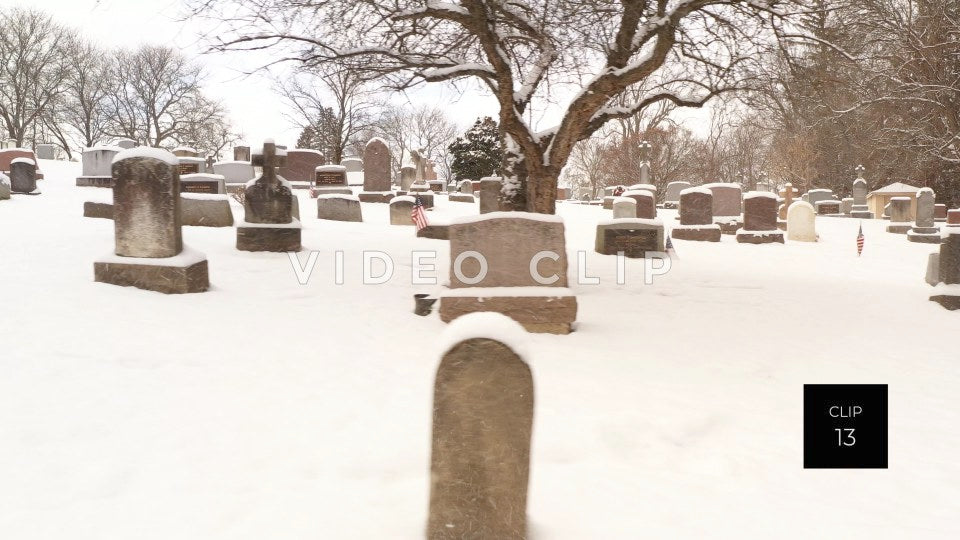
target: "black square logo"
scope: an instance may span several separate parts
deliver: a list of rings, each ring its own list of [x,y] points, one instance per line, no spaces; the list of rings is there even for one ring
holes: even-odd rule
[[[804,386],[804,468],[888,468],[888,385],[831,385],[809,384]]]

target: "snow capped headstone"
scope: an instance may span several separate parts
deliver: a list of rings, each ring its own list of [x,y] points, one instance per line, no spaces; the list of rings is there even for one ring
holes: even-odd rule
[[[890,223],[885,230],[890,233],[901,234],[905,234],[911,229],[911,199],[908,197],[894,197],[890,199]]]
[[[935,226],[935,193],[930,187],[924,187],[917,192],[916,220],[912,229],[908,233],[908,241],[923,243],[940,243],[940,236],[938,227]]]
[[[179,173],[182,175],[197,174],[201,173],[201,169],[205,168],[206,162],[205,158],[188,155],[178,156],[179,168]],[[181,153],[187,153],[187,150],[181,150]],[[188,149],[192,151],[194,149]]]
[[[474,182],[469,179],[459,180],[458,187],[458,191],[462,193],[469,194],[474,194]]]
[[[51,160],[56,159],[56,146],[52,144],[48,144],[38,144],[36,147],[36,154],[38,159]]]
[[[277,170],[285,161],[285,151],[278,150],[273,141],[269,140],[264,143],[262,151],[252,157],[252,165],[262,167],[262,174],[247,184],[244,191],[245,218],[243,223],[237,227],[237,249],[244,251],[265,251],[284,252],[299,251],[301,247],[301,226],[299,220],[294,218],[294,195],[291,190],[290,184],[277,175]]]
[[[822,200],[817,200],[814,206],[818,215],[827,215],[834,216],[840,214],[840,202],[832,199],[826,199],[828,200],[820,199]]]
[[[502,178],[498,177],[485,177],[480,180],[479,198],[480,202],[480,213],[482,214],[499,211],[500,199],[500,194],[502,187]]]
[[[636,202],[636,217],[643,219],[652,219],[656,218],[656,208],[655,195],[649,191],[645,190],[630,190],[623,193],[621,196],[634,199]]]
[[[810,189],[807,194],[807,201],[816,208],[819,201],[835,201],[836,199],[832,190],[828,189]]]
[[[137,146],[135,141],[127,138],[123,138],[116,141],[115,145],[122,149],[128,149],[133,148]]]
[[[595,243],[595,252],[606,255],[616,255],[620,253],[629,258],[644,258],[649,256],[650,252],[664,252],[665,246],[665,229],[660,219],[648,219],[636,218],[634,219],[620,219],[599,222],[596,228]]]
[[[225,179],[222,175],[202,173],[197,174],[181,175],[180,180],[181,192],[188,193],[222,194],[226,193],[225,188]]]
[[[11,197],[11,187],[10,180],[8,176],[0,173],[0,200],[9,200]]]
[[[947,227],[960,227],[960,209],[949,209],[947,213],[946,221]]]
[[[684,189],[691,187],[690,182],[680,181],[670,182],[666,187],[664,198],[664,208],[677,208],[679,204],[680,194]]]
[[[777,226],[777,220],[778,202],[775,194],[767,192],[753,191],[746,194],[743,198],[744,216],[742,229],[737,232],[736,238],[739,243],[761,244],[770,243],[784,243],[784,236]]]
[[[936,289],[944,289],[941,291],[935,290],[935,294],[930,297],[931,301],[937,302],[947,309],[952,310],[960,309],[960,229],[947,227],[944,233],[940,246],[939,256],[937,260],[938,266],[937,277],[940,283]]]
[[[318,196],[317,200],[318,214],[318,219],[323,219],[336,221],[359,222],[363,222],[361,205],[359,200],[356,196],[340,194],[327,194]]]
[[[35,195],[40,193],[37,188],[36,165],[35,161],[29,158],[22,157],[13,159],[10,164],[10,175],[9,175],[12,193],[19,194],[26,194]]]
[[[636,199],[629,197],[616,197],[613,202],[612,206],[613,218],[618,219],[627,218],[632,219],[637,217],[637,203]]]
[[[364,150],[363,169],[364,167],[364,192],[389,192],[391,188],[391,156],[390,151],[387,145],[382,139],[374,138],[367,143]]]
[[[850,212],[851,217],[858,218],[869,219],[873,219],[873,213],[869,211],[867,204],[868,185],[864,177],[865,167],[861,165],[856,166],[857,177],[854,181],[852,186],[853,202]]]
[[[524,338],[516,323],[499,314],[478,312],[454,322],[445,332],[444,339],[457,340],[443,353],[437,372],[434,386],[430,482],[430,500],[427,539],[460,539],[464,538],[514,540],[527,538],[527,499],[534,404],[534,390],[531,370],[517,349]]]
[[[793,187],[791,183],[786,183],[780,192],[780,196],[783,198],[783,202],[780,206],[778,212],[778,220],[783,221],[787,220],[787,214],[788,210],[797,196],[797,190]],[[781,222],[780,228],[784,228],[784,226]]]
[[[15,159],[25,158],[31,160],[36,164],[37,158],[33,151],[23,148],[10,147],[12,148],[0,150],[0,173],[9,173],[11,170],[11,164]],[[43,175],[37,167],[36,174],[36,179],[43,179]]]
[[[713,223],[713,196],[711,190],[701,187],[683,189],[679,195],[679,203],[680,225],[672,228],[671,233],[673,239],[719,242],[721,238],[720,226]]]
[[[361,172],[363,171],[363,160],[357,157],[347,157],[342,159],[340,165],[344,166],[348,173]]]
[[[285,179],[292,182],[299,182],[314,183],[316,178],[316,169],[326,164],[325,156],[320,151],[309,149],[292,149],[287,151],[286,164],[278,170],[278,174]],[[345,185],[345,174],[343,185]]]
[[[702,186],[711,191],[713,196],[713,218],[714,222],[720,225],[723,234],[735,234],[738,228],[742,212],[742,190],[740,185],[732,183],[713,183]]]
[[[502,313],[521,323],[528,331],[566,334],[576,318],[576,298],[567,287],[567,257],[563,222],[559,217],[522,212],[495,212],[477,216],[461,218],[449,226],[450,252],[450,289],[441,295],[439,312],[442,320],[449,322],[467,313],[490,311]]]
[[[850,215],[853,205],[853,197],[842,198],[840,204],[840,213],[844,215]]]
[[[390,214],[390,221],[391,225],[406,225],[413,226],[412,211],[416,200],[410,196],[400,196],[392,199],[389,204]]]
[[[195,148],[187,146],[179,146],[172,150],[173,154],[178,157],[199,157],[199,152]]]
[[[410,165],[406,165],[401,168],[400,189],[407,192],[411,187],[416,181],[416,168]]]
[[[800,200],[792,203],[787,212],[787,238],[792,241],[811,242],[817,242],[817,237],[815,222],[815,212],[813,207],[807,202]]]
[[[95,262],[95,281],[117,285],[130,286],[166,293],[188,293],[205,291],[209,287],[207,260],[201,253],[184,250],[182,242],[179,177],[176,157],[166,151],[150,148],[136,148],[118,153],[112,166],[115,236],[115,254]]]
[[[215,174],[223,176],[226,184],[245,184],[256,177],[254,167],[247,161],[228,161],[214,163],[213,167]]]

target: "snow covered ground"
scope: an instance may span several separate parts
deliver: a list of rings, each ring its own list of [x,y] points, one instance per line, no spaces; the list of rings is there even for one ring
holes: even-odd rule
[[[411,295],[436,288],[411,284],[411,251],[436,250],[440,281],[445,280],[448,249],[443,241],[414,238],[412,228],[389,226],[386,205],[364,204],[365,223],[319,222],[313,202],[302,193],[304,247],[318,252],[318,266],[308,284],[301,285],[286,255],[237,252],[234,229],[183,228],[185,243],[209,257],[212,290],[206,294],[174,296],[93,283],[93,261],[113,247],[113,222],[82,217],[83,200],[99,200],[109,191],[73,186],[80,165],[41,160],[43,194],[0,203],[0,539],[411,539],[423,537],[428,500],[431,404],[441,320],[414,316]],[[572,262],[585,250],[588,275],[600,277],[601,285],[571,285],[581,305],[575,334],[528,336],[536,393],[529,513],[533,539],[736,538],[956,538],[960,535],[960,350],[956,340],[960,317],[929,301],[923,272],[932,247],[883,232],[884,221],[865,221],[866,251],[856,257],[857,220],[818,218],[819,244],[740,245],[727,235],[720,244],[675,241],[679,258],[669,273],[644,286],[641,261],[627,261],[627,284],[617,285],[615,258],[592,253],[594,225],[610,215],[598,207],[561,205]],[[803,470],[801,386],[805,383],[889,383],[889,470]],[[363,250],[387,251],[397,262],[395,277],[384,285],[361,284]],[[436,221],[477,211],[470,204],[444,202],[429,216]],[[345,253],[344,285],[334,283],[335,251]],[[673,211],[662,211],[665,223],[673,223]]]

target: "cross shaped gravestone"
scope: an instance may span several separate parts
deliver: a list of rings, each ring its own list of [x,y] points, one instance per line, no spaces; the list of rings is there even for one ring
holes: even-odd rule
[[[262,174],[246,185],[244,191],[245,223],[237,227],[237,248],[244,251],[299,251],[301,247],[301,227],[299,221],[293,217],[295,198],[288,183],[277,174],[277,168],[286,164],[285,152],[278,153],[277,148],[273,141],[268,140],[264,143],[262,152],[252,156],[251,165],[262,167]]]
[[[276,172],[277,168],[282,167],[286,165],[286,155],[277,155],[275,143],[269,141],[264,143],[262,154],[253,155],[252,160],[252,166],[262,167],[263,171],[261,177],[266,183],[273,184],[279,183],[279,177]]]
[[[856,167],[855,170],[857,174],[857,179],[864,179],[864,177],[865,167],[861,164]]]

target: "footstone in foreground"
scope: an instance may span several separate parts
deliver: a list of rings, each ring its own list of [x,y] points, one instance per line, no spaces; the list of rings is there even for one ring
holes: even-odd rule
[[[496,313],[475,313],[458,319],[444,332],[444,339],[449,340],[437,370],[434,388],[429,511],[426,537],[432,540],[484,539],[519,540],[527,538],[527,502],[534,403],[534,390],[531,370],[518,350],[526,340],[523,331],[513,320]]]
[[[622,252],[626,258],[642,258],[649,257],[655,253],[663,253],[665,249],[665,235],[663,223],[658,219],[647,219],[636,218],[632,219],[618,219],[607,221],[602,221],[597,224],[595,239],[595,252],[606,255],[616,255]]]
[[[115,234],[115,253],[94,262],[95,281],[99,282],[139,288],[169,294],[203,292],[209,288],[207,261],[203,254],[184,248],[182,244],[180,213],[180,190],[177,158],[169,152],[151,148],[135,148],[118,153],[112,166]]]
[[[361,205],[359,200],[356,196],[340,194],[325,194],[317,197],[318,219],[322,219],[335,221],[358,222],[363,222]]]

